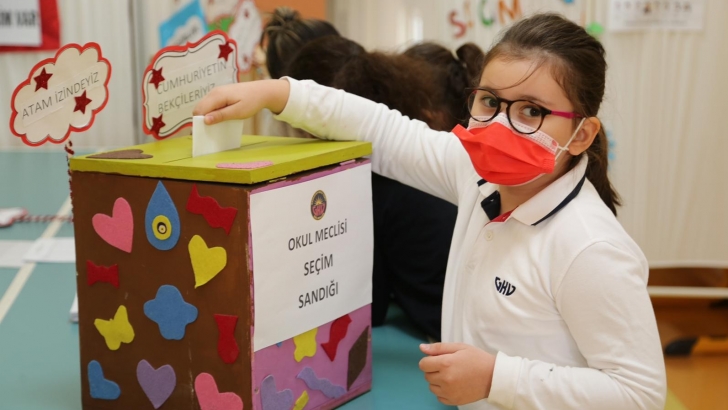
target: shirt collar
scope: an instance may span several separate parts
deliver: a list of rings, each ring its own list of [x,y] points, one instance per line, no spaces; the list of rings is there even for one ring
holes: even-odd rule
[[[578,195],[585,181],[588,159],[586,154],[574,168],[552,183],[530,199],[518,207],[512,212],[511,217],[516,219],[525,224],[535,226],[549,218],[562,209]],[[485,183],[481,180],[478,184],[482,194],[486,197],[481,204],[489,219],[494,219],[500,211],[500,196],[496,185]]]

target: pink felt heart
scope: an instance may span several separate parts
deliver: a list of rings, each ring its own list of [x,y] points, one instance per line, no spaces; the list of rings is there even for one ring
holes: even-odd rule
[[[216,383],[212,375],[205,373],[200,373],[195,380],[195,390],[200,406],[201,410],[243,410],[243,405],[242,400],[237,394],[229,392],[223,393],[219,393]]]
[[[99,213],[93,216],[92,221],[94,229],[100,237],[110,245],[131,254],[133,235],[133,220],[131,207],[125,198],[119,198],[115,201],[111,216]]]

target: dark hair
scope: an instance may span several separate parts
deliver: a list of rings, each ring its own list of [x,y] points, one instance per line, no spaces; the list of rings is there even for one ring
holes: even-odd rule
[[[340,89],[388,106],[411,118],[425,121],[432,129],[445,130],[444,126],[434,113],[435,109],[433,95],[436,93],[431,70],[421,61],[402,55],[391,55],[380,53],[369,53],[361,46],[355,42],[342,37],[329,36],[311,41],[300,49],[286,67],[284,74],[300,80],[311,79],[322,85]]]
[[[362,46],[355,42],[343,37],[335,36],[326,36],[309,42],[300,49],[291,60],[284,71],[284,75],[300,80],[307,79],[313,80],[320,84],[330,86],[332,85],[336,72],[347,62],[354,57],[366,52]]]
[[[435,71],[436,80],[441,90],[441,95],[447,114],[451,130],[456,124],[467,125],[469,118],[466,102],[466,88],[476,85],[480,77],[484,55],[483,51],[476,45],[472,43],[467,43],[457,48],[455,57],[449,49],[438,44],[430,42],[424,42],[409,48],[403,54],[429,63]]]
[[[483,67],[495,59],[517,60],[526,59],[534,60],[536,67],[546,64],[550,69],[553,76],[560,85],[578,113],[587,117],[596,117],[604,95],[607,64],[605,58],[605,51],[601,43],[586,32],[584,28],[557,14],[543,13],[521,20],[508,29],[494,47],[485,56]],[[609,180],[607,171],[608,163],[608,143],[604,129],[600,128],[596,138],[586,152],[589,159],[586,173],[587,177],[595,187],[601,198],[616,216],[616,207],[621,205],[620,197]],[[569,164],[570,170],[580,161],[581,155],[573,158]]]
[[[260,41],[261,47],[266,37],[268,41],[266,55],[266,63],[269,74],[273,78],[280,78],[287,63],[299,48],[311,40],[321,37],[339,34],[332,24],[322,20],[301,18],[299,12],[287,7],[277,7],[270,20],[265,26]]]
[[[392,109],[397,110],[404,115],[427,123],[430,128],[437,130],[450,130],[441,117],[436,116],[437,108],[435,102],[437,91],[432,74],[432,70],[419,60],[403,55],[392,55],[376,52],[374,53],[363,53],[351,59],[337,71],[331,86],[385,105]]]

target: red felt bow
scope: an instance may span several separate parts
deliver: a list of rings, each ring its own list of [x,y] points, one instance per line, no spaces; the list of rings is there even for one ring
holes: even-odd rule
[[[90,286],[97,282],[102,282],[109,283],[118,289],[119,283],[118,265],[113,265],[109,267],[96,265],[91,261],[87,259],[87,277],[88,285]]]
[[[186,209],[190,212],[196,214],[201,214],[212,228],[223,228],[228,235],[237,214],[237,209],[232,207],[221,207],[215,199],[209,196],[203,197],[199,195],[196,185],[193,185],[188,201]]]

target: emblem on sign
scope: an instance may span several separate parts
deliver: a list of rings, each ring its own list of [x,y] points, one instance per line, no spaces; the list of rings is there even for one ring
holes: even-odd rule
[[[326,211],[327,203],[327,199],[325,193],[320,190],[315,192],[311,200],[311,211],[312,217],[316,220],[321,220],[324,216]]]

